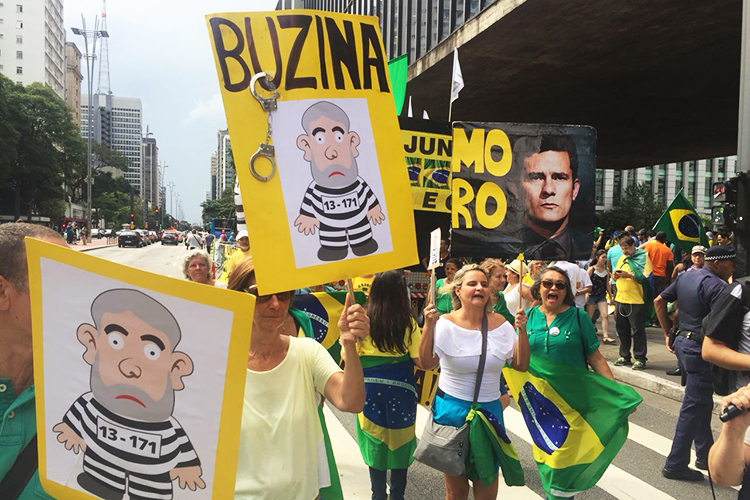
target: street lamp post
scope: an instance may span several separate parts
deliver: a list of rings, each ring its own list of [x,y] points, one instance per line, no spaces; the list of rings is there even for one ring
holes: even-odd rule
[[[93,67],[96,56],[96,43],[98,38],[103,37],[109,37],[108,32],[103,30],[98,30],[99,20],[95,18],[94,30],[87,30],[85,19],[82,14],[82,23],[83,29],[75,28],[71,28],[73,33],[84,37],[85,52],[84,56],[86,60],[88,92],[88,120],[87,143],[87,207],[86,211],[87,221],[87,239],[91,243],[92,194],[92,151],[93,129]],[[89,54],[89,37],[92,37],[92,50]]]
[[[174,219],[173,206],[173,201],[174,197],[173,194],[173,190],[176,184],[172,181],[171,180],[168,184],[168,185],[170,189],[170,216],[172,220]]]
[[[161,207],[161,194],[164,189],[164,181],[166,173],[166,169],[170,166],[165,163],[163,163],[161,167],[162,168],[161,183],[160,188],[159,186],[158,204],[160,208],[160,219],[159,224],[163,223],[163,219],[165,207]]]

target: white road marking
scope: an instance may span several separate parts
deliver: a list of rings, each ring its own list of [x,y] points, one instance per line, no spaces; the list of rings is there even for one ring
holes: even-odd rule
[[[324,404],[324,414],[341,482],[344,498],[349,499],[367,499],[371,497],[371,493],[369,477],[369,468],[363,461],[358,444],[328,407]]]

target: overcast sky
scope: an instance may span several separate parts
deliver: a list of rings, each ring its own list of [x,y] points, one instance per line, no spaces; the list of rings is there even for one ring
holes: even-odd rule
[[[226,126],[216,71],[205,21],[205,14],[224,12],[265,11],[275,9],[277,0],[178,0],[107,0],[107,17],[111,90],[115,96],[140,98],[143,106],[143,133],[148,125],[159,146],[159,160],[168,164],[165,182],[175,181],[175,216],[177,211],[177,192],[181,198],[186,220],[199,222],[201,214],[200,204],[205,198],[205,191],[210,188],[210,156],[217,146],[217,131]],[[101,16],[102,0],[64,0],[64,14],[67,41],[73,41],[83,53],[83,38],[72,34],[70,27],[82,28],[81,13],[85,16],[88,29],[92,29],[95,16]],[[98,81],[98,60],[93,79],[95,93]],[[85,74],[80,91],[87,92]],[[171,202],[167,188],[167,207]]]

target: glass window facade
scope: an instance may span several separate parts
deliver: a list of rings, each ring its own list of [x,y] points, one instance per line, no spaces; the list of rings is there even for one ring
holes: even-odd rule
[[[658,200],[662,203],[667,204],[666,193],[666,165],[658,165],[658,175],[657,194]]]
[[[614,173],[613,186],[613,205],[617,205],[621,202],[622,196],[622,183],[623,171],[617,171]]]
[[[595,201],[596,205],[604,205],[604,171],[600,169],[596,169],[595,194]]]
[[[674,190],[675,194],[679,192],[683,187],[683,163],[679,162],[676,166],[674,181]]]

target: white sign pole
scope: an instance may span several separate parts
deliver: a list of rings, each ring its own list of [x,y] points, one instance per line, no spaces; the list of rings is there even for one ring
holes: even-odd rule
[[[441,228],[437,228],[431,232],[431,239],[429,259],[428,269],[431,273],[431,278],[430,295],[427,301],[434,304],[436,299],[436,278],[435,269],[441,265],[440,254]]]

